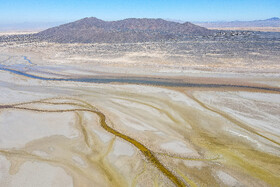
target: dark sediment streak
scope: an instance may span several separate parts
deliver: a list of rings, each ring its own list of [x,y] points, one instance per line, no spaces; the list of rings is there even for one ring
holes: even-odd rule
[[[77,104],[73,103],[56,103],[46,102],[34,101],[32,102],[22,103],[10,105],[0,105],[0,109],[9,109],[26,110],[38,112],[51,112],[55,113],[68,112],[88,112],[93,113],[99,116],[100,120],[100,123],[103,129],[112,134],[132,144],[139,150],[140,150],[145,157],[168,178],[173,182],[176,186],[181,187],[185,186],[184,182],[182,181],[177,177],[162,164],[153,153],[153,152],[146,147],[146,146],[134,139],[124,134],[123,134],[109,126],[106,121],[106,117],[102,112],[92,109],[95,108],[91,105],[90,104],[88,109],[87,107],[78,104],[79,105],[77,106],[85,107],[85,108],[72,109],[68,109],[60,110],[62,109],[55,110],[37,109],[26,107],[20,107],[20,105],[30,104],[35,103],[45,103],[58,105],[60,104],[78,105]]]
[[[65,81],[76,82],[97,83],[123,83],[134,84],[153,85],[158,86],[179,87],[190,87],[211,88],[235,88],[252,89],[268,91],[280,92],[280,88],[270,87],[249,86],[245,85],[223,84],[213,84],[197,83],[177,82],[173,81],[169,81],[166,79],[157,79],[157,80],[149,78],[135,79],[137,78],[53,78],[43,77],[35,75],[30,74],[16,70],[3,67],[0,66],[0,70],[7,71],[16,74],[31,78],[42,80],[53,81]]]

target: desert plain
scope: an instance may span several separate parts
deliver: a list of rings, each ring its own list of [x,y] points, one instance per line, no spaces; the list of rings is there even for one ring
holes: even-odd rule
[[[131,43],[62,44],[33,40],[4,40],[0,43],[0,186],[153,186],[280,186],[280,55],[280,37],[273,36],[263,37],[260,33],[260,37],[246,39],[202,38],[184,41]]]

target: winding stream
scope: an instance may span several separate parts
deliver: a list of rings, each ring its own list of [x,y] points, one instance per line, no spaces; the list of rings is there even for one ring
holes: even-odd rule
[[[0,109],[7,109],[26,110],[40,112],[52,112],[56,113],[63,112],[89,112],[98,115],[100,122],[101,127],[108,132],[134,145],[147,159],[150,162],[157,168],[167,177],[177,186],[181,187],[185,186],[184,182],[182,181],[177,177],[162,164],[156,157],[151,150],[149,150],[146,146],[134,139],[124,134],[123,134],[109,126],[106,122],[106,117],[103,113],[99,111],[93,106],[88,103],[84,102],[87,106],[73,103],[59,103],[45,102],[45,100],[43,101],[33,101],[25,103],[21,103],[10,105],[4,105],[0,106]],[[83,108],[74,109],[56,110],[46,110],[26,107],[22,107],[22,105],[30,104],[34,104],[35,103],[43,103],[41,104],[47,103],[57,105],[62,105],[62,104],[78,106]]]
[[[178,82],[172,81],[165,79],[161,79],[143,78],[139,79],[135,78],[85,78],[51,78],[34,75],[24,72],[8,68],[0,65],[0,70],[6,71],[12,73],[30,78],[39,79],[39,80],[60,81],[82,82],[91,83],[123,83],[134,84],[153,85],[158,86],[179,87],[190,87],[211,88],[235,88],[252,89],[268,91],[280,92],[280,88],[271,87],[249,86],[244,85],[226,84],[210,84],[196,83]]]

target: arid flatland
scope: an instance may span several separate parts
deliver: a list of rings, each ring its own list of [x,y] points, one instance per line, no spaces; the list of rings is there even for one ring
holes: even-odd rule
[[[220,31],[216,34],[207,36],[194,35],[180,40],[116,43],[90,43],[54,42],[39,38],[35,35],[5,35],[0,37],[0,163],[1,169],[0,184],[6,186],[192,186],[280,186],[280,133],[279,129],[280,121],[280,33],[268,33],[244,31]]]

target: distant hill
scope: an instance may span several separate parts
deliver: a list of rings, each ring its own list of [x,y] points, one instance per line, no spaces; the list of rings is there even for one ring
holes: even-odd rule
[[[263,20],[245,21],[239,21],[221,22],[197,22],[194,24],[208,28],[226,28],[243,27],[280,27],[280,18],[276,17],[274,17],[269,19]]]
[[[18,31],[41,31],[46,29],[52,27],[59,25],[60,25],[64,22],[25,22],[21,23],[0,23],[0,32]]]
[[[65,43],[97,43],[130,42],[137,42],[156,41],[180,39],[192,35],[207,35],[213,33],[213,31],[207,29],[193,24],[189,22],[181,23],[174,22],[161,19],[141,19],[131,18],[123,20],[117,21],[105,21],[98,19],[94,17],[89,17],[91,18],[86,18],[73,22],[48,29],[38,33],[35,35],[41,39],[54,42]]]

